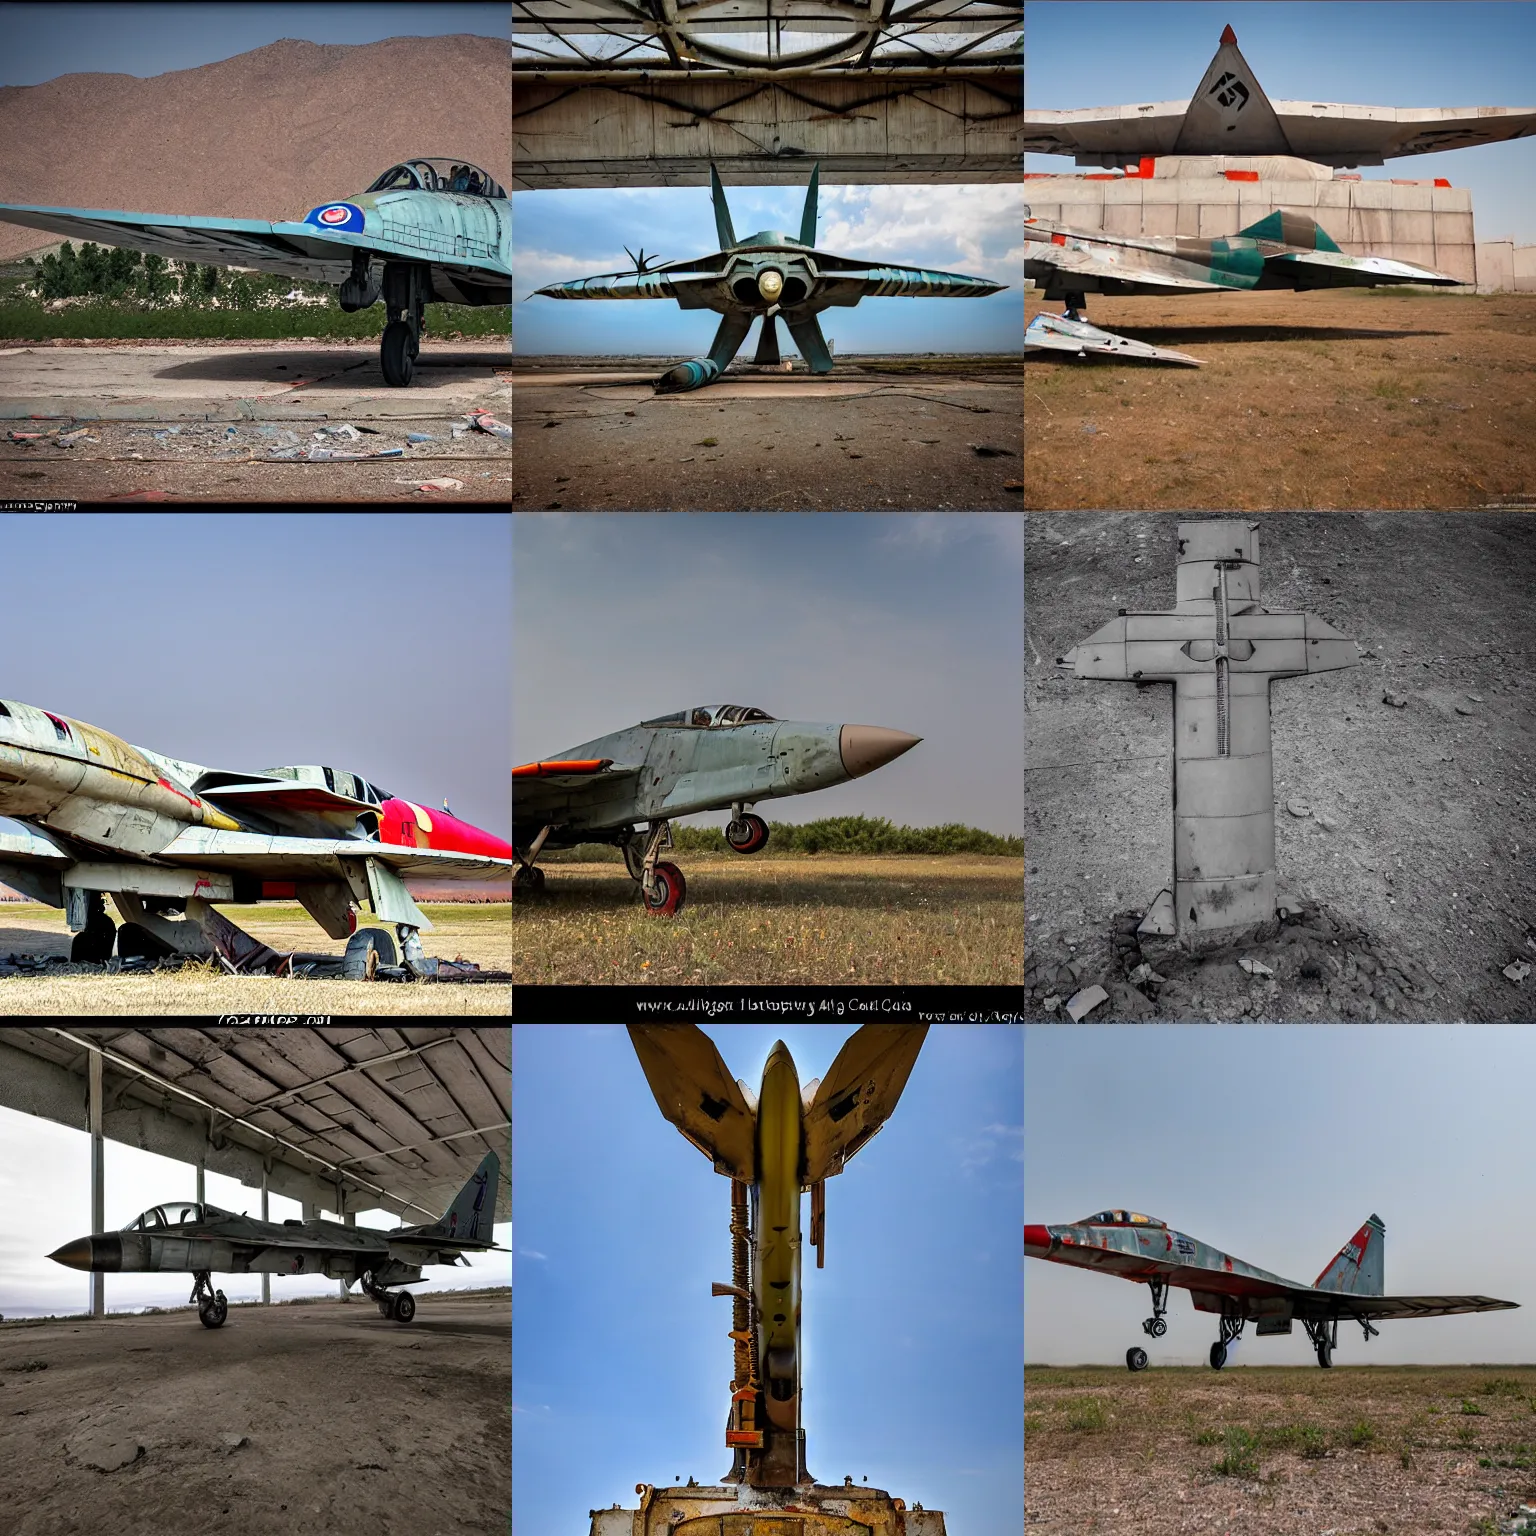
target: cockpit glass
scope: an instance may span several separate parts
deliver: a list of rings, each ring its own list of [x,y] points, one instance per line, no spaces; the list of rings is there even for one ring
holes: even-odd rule
[[[506,192],[488,173],[470,163],[434,157],[413,160],[393,167],[382,175],[368,188],[367,192],[381,192],[395,190],[422,190],[491,198],[506,198]]]
[[[143,1213],[125,1230],[136,1231],[156,1231],[171,1226],[196,1223],[202,1220],[201,1208],[195,1203],[177,1203],[151,1208]]]

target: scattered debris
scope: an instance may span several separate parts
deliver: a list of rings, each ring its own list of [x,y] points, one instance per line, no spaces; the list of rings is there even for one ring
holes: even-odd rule
[[[437,440],[433,434],[420,432],[411,432],[406,435],[407,443],[416,444],[427,442],[433,442]]]
[[[968,445],[978,456],[986,458],[1007,456],[1008,457],[1018,457],[1017,451],[991,445],[973,443]]]
[[[1300,799],[1292,799],[1287,801],[1286,808],[1291,815],[1298,818],[1307,818],[1311,813],[1310,803]]]
[[[1275,973],[1273,968],[1261,961],[1243,957],[1238,962],[1241,969],[1250,975],[1268,977],[1272,977]]]
[[[473,409],[468,414],[469,421],[479,431],[502,438],[510,439],[513,435],[513,428],[482,409]],[[547,426],[555,423],[546,423]]]
[[[57,439],[59,446],[72,447],[82,442],[99,442],[100,438],[92,434],[87,427],[81,427],[66,433],[61,433]]]
[[[1532,972],[1532,966],[1522,958],[1503,968],[1502,974],[1511,981],[1517,983],[1523,982]]]
[[[304,457],[309,461],[351,461],[403,457],[404,449],[399,447],[370,451],[357,451],[335,450],[312,446]]]
[[[1067,1004],[1067,1012],[1074,1022],[1079,1022],[1101,1004],[1108,1000],[1109,994],[1102,986],[1096,984],[1075,994]]]
[[[442,477],[424,481],[416,481],[397,479],[394,483],[412,486],[417,492],[426,491],[434,492],[460,490],[464,488],[464,482],[451,477]]]
[[[1389,691],[1383,694],[1382,703],[1394,708],[1407,708],[1408,700],[1404,695]]]
[[[1476,711],[1462,705],[1458,704],[1454,706],[1455,713],[1462,716],[1472,716]]]

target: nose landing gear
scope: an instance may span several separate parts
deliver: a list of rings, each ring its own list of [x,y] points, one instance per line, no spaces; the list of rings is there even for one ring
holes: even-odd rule
[[[223,1325],[227,1317],[228,1306],[224,1292],[213,1290],[210,1271],[202,1270],[195,1273],[193,1289],[190,1300],[198,1305],[199,1320],[206,1329],[217,1329]]]

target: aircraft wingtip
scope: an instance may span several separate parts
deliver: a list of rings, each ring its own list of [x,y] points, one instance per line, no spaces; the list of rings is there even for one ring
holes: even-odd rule
[[[1234,30],[1229,23],[1225,27],[1220,39],[1222,46],[1235,46],[1237,41]]]

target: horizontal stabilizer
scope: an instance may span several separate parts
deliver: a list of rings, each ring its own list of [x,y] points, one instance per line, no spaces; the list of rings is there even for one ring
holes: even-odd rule
[[[630,1037],[648,1084],[664,1117],[714,1162],[717,1171],[748,1183],[756,1178],[755,1118],[711,1039],[694,1024],[628,1025]]]
[[[804,1183],[815,1183],[840,1172],[847,1160],[875,1134],[895,1109],[925,1038],[927,1025],[864,1025],[847,1040],[806,1106]]]
[[[1067,317],[1040,313],[1025,330],[1025,350],[1055,350],[1082,357],[1090,355],[1201,366],[1200,360],[1181,352],[1157,347],[1105,331],[1087,322]]]
[[[1395,284],[1417,284],[1431,286],[1462,286],[1462,280],[1409,263],[1379,256],[1349,256],[1336,251],[1316,250],[1284,252],[1265,257],[1265,275],[1299,289],[1361,286],[1370,287]]]

